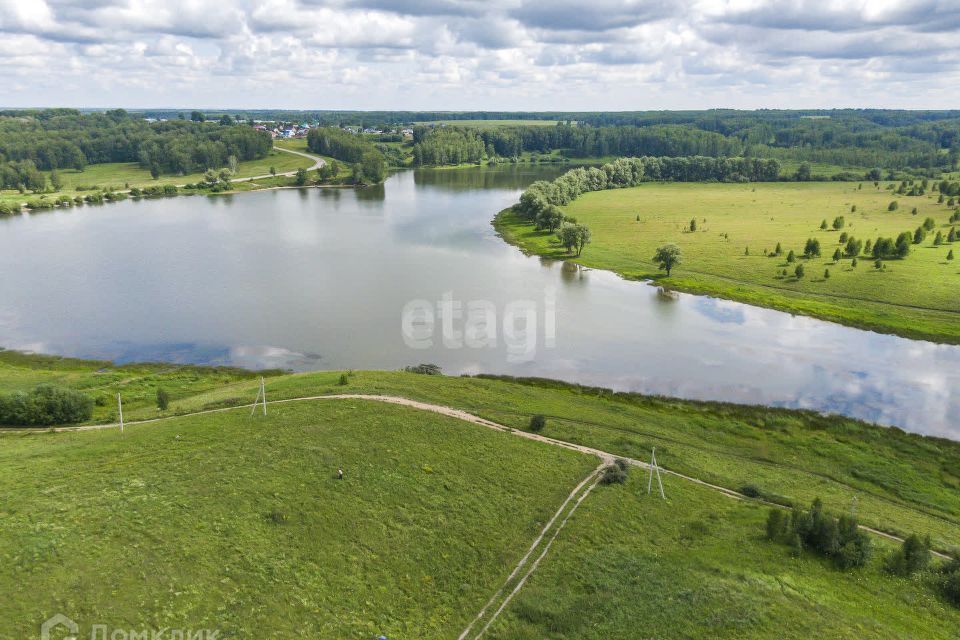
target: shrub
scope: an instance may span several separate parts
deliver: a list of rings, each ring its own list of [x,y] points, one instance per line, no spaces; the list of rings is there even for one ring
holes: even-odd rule
[[[607,485],[612,484],[621,484],[625,483],[628,477],[628,473],[629,465],[624,459],[617,459],[614,463],[605,467],[601,476],[600,482]]]
[[[766,535],[769,540],[776,541],[784,541],[789,531],[789,514],[780,509],[772,508],[768,515],[766,526]]]
[[[534,432],[538,432],[542,431],[546,424],[546,419],[544,415],[540,414],[536,414],[530,418],[529,427],[530,431]]]
[[[438,365],[432,364],[420,364],[415,366],[408,366],[404,368],[404,371],[412,373],[427,375],[442,375],[441,369]]]
[[[897,201],[891,201],[888,206],[888,211],[895,211],[897,210],[899,206]]]
[[[157,406],[160,411],[166,411],[169,405],[169,395],[166,390],[158,387],[156,394],[156,400]]]
[[[960,560],[954,559],[943,568],[940,586],[942,594],[946,600],[955,606],[960,607]]]
[[[346,386],[348,384],[349,380],[348,375],[345,373],[341,373],[341,374],[338,381],[338,385],[342,386]]]
[[[79,422],[90,419],[93,409],[93,402],[91,398],[77,391],[48,384],[38,386],[30,392],[18,392],[0,397],[0,423],[4,424],[24,426],[62,424]]]
[[[740,487],[739,492],[741,494],[751,498],[759,498],[762,494],[761,490],[757,487],[748,483],[747,485]]]
[[[817,498],[812,504],[809,512],[795,507],[785,525],[783,515],[777,516],[770,512],[766,526],[768,538],[790,544],[795,554],[800,554],[805,547],[832,560],[839,569],[847,569],[864,566],[869,560],[872,550],[871,542],[867,534],[859,529],[857,522],[852,516],[843,516],[837,520],[824,512],[822,502]]]
[[[885,563],[886,570],[896,575],[905,576],[911,575],[926,568],[930,560],[930,538],[922,539],[914,534],[907,537],[899,548],[888,556]]]

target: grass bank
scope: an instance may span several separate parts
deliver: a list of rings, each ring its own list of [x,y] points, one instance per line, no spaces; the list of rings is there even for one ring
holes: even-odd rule
[[[431,413],[356,399],[271,404],[267,416],[251,417],[247,408],[190,417],[187,412],[245,405],[256,395],[259,377],[249,372],[81,361],[2,352],[0,387],[7,392],[51,381],[95,394],[123,394],[127,421],[164,416],[169,420],[102,430],[55,433],[11,429],[0,434],[0,515],[0,583],[11,585],[0,605],[0,636],[23,637],[54,612],[119,628],[213,627],[224,636],[329,637],[456,637],[500,585],[565,496],[596,464],[596,458]],[[948,637],[960,626],[960,614],[935,597],[929,573],[908,581],[881,574],[877,565],[891,545],[878,538],[874,563],[863,569],[842,573],[809,554],[793,559],[785,546],[761,540],[766,508],[666,474],[667,503],[644,495],[642,471],[635,469],[627,485],[598,488],[569,520],[541,567],[489,633],[498,638],[621,638],[640,626],[652,637],[800,638],[825,627],[837,638]],[[429,376],[400,372],[269,374],[265,383],[269,400],[341,393],[394,395],[461,409],[522,431],[535,413],[547,416],[542,435],[644,460],[653,445],[664,468],[783,504],[805,504],[819,495],[836,514],[855,506],[861,522],[890,532],[929,534],[938,549],[949,550],[960,538],[960,444],[810,412],[655,398],[542,380]],[[150,403],[160,385],[175,391],[165,413]],[[92,422],[114,419],[105,406]],[[346,469],[346,480],[335,480],[337,466]]]
[[[653,183],[634,188],[587,193],[564,208],[564,213],[591,227],[592,241],[575,260],[586,266],[611,270],[629,279],[648,279],[673,289],[716,296],[882,332],[946,343],[960,343],[960,299],[954,294],[960,283],[960,262],[946,260],[955,243],[932,244],[938,230],[946,237],[952,225],[948,221],[953,209],[937,202],[937,195],[895,196],[881,183],[815,183],[755,183],[749,184]],[[855,267],[849,257],[833,260],[842,232],[866,242],[915,230],[929,216],[936,224],[923,242],[913,245],[906,259],[885,261],[884,270],[875,269],[872,258],[861,255]],[[532,225],[506,209],[493,222],[503,238],[528,252],[560,259],[572,259],[551,233],[534,230]],[[683,251],[683,262],[668,278],[652,260],[656,247],[673,242]],[[821,243],[822,256],[788,263],[787,255],[792,249],[799,258],[809,237]],[[793,276],[796,263],[806,267],[803,279]],[[843,215],[844,228],[834,231],[832,221]],[[891,200],[900,203],[897,211],[887,211]],[[690,232],[691,220],[696,220],[696,231]],[[778,242],[783,254],[773,255]]]

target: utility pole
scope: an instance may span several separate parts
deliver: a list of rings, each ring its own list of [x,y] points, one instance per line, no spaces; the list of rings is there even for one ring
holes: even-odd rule
[[[124,431],[124,423],[122,409],[122,404],[121,395],[119,392],[117,395],[118,403],[118,407],[120,427],[121,433],[125,432]]]
[[[658,483],[659,491],[662,499],[665,499],[665,495],[662,483],[661,476],[655,455],[655,446],[652,450],[651,461],[649,466],[648,489],[647,493],[650,494],[652,489],[652,481],[655,472]]]
[[[265,392],[265,384],[264,379],[261,375],[260,379],[260,383],[255,401],[252,406],[251,413],[251,418],[254,414],[258,406],[260,406],[262,398],[262,406],[263,416],[267,415],[267,404]]]

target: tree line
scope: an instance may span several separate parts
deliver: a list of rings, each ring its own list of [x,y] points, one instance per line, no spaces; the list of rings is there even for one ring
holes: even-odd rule
[[[370,142],[361,136],[333,127],[312,128],[307,134],[307,149],[314,153],[338,159],[353,164],[355,182],[360,183],[370,182],[375,183],[383,181],[386,175],[386,161],[383,154]]]
[[[475,130],[467,130],[451,128],[439,128],[427,129],[419,126],[414,132],[413,162],[415,166],[434,165],[456,165],[466,163],[478,163],[483,159],[486,152],[486,147],[483,140]]]
[[[776,160],[752,158],[664,157],[640,157],[636,158],[620,158],[601,167],[577,168],[570,170],[552,181],[536,181],[521,195],[519,203],[515,208],[522,216],[533,219],[549,205],[561,206],[569,203],[583,193],[608,189],[636,186],[643,182],[656,180],[695,181],[717,180],[726,181],[757,181],[776,180],[779,173],[779,164]]]
[[[51,110],[0,114],[0,165],[4,166],[4,183],[7,188],[15,170],[23,182],[28,182],[32,174],[27,161],[37,170],[73,169],[82,170],[88,165],[116,162],[136,162],[156,175],[162,173],[183,174],[226,166],[232,156],[240,161],[265,157],[272,147],[270,135],[247,126],[205,124],[200,122],[177,120],[165,122],[148,122],[119,109],[101,113],[81,114],[71,110]]]

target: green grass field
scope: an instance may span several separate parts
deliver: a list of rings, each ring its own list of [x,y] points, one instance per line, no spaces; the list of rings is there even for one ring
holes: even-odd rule
[[[265,418],[241,409],[195,416],[176,415],[250,403],[260,380],[249,372],[155,365],[127,366],[0,352],[0,390],[11,391],[50,381],[108,397],[122,393],[127,421],[159,417],[152,400],[159,385],[171,391],[170,420],[114,429],[67,433],[0,432],[0,559],[0,584],[13,585],[0,600],[0,637],[25,637],[54,612],[63,611],[78,621],[124,627],[216,627],[227,637],[374,637],[454,638],[500,585],[566,495],[597,464],[596,458],[431,413],[356,399],[272,404]],[[958,613],[939,602],[924,576],[908,582],[882,575],[876,565],[843,574],[811,556],[793,560],[785,547],[760,540],[765,509],[666,474],[667,504],[640,495],[641,471],[635,470],[628,486],[598,487],[571,518],[539,570],[490,632],[497,638],[617,638],[642,628],[644,637],[797,637],[830,623],[833,637],[945,637],[960,624]],[[548,416],[543,435],[644,460],[653,445],[664,468],[736,490],[751,484],[769,500],[805,504],[818,495],[836,512],[847,509],[855,495],[860,522],[893,532],[930,534],[937,549],[950,550],[960,538],[960,444],[807,412],[659,399],[542,381],[426,376],[400,372],[354,372],[341,385],[339,371],[266,377],[269,400],[339,393],[395,395],[462,409],[521,431],[535,412]],[[113,406],[98,407],[94,423],[114,420]],[[343,483],[332,478],[338,465],[348,472]]]
[[[21,203],[40,198],[42,195],[51,200],[61,195],[73,197],[95,190],[124,190],[129,187],[146,187],[169,184],[180,185],[203,181],[203,172],[180,176],[174,175],[162,175],[154,180],[147,169],[143,169],[136,163],[108,163],[88,166],[81,172],[72,169],[59,171],[63,186],[62,191],[43,194],[21,194],[15,190],[0,191],[0,202]],[[273,150],[264,159],[240,162],[235,178],[245,178],[268,174],[272,166],[280,173],[290,172],[302,167],[309,167],[313,164],[308,158]],[[77,187],[82,187],[86,191],[78,191]]]
[[[608,269],[632,279],[654,279],[669,287],[731,299],[900,335],[953,343],[960,342],[960,261],[947,261],[947,253],[960,246],[932,246],[936,229],[947,236],[952,209],[937,203],[936,194],[917,197],[896,196],[869,183],[812,183],[705,184],[701,183],[653,183],[634,188],[587,193],[564,208],[566,214],[591,227],[592,241],[576,261],[587,266]],[[884,272],[875,269],[871,258],[861,256],[855,269],[847,257],[837,262],[832,259],[841,232],[820,230],[822,219],[830,225],[836,216],[845,216],[846,226],[841,230],[864,241],[915,230],[928,217],[935,219],[937,228],[903,260],[887,260]],[[505,238],[530,252],[557,258],[570,258],[551,233],[537,231],[507,210],[494,223]],[[683,264],[668,277],[651,261],[657,246],[675,242],[683,251]],[[793,276],[795,264],[787,264],[785,256],[791,249],[800,255],[808,238],[820,240],[823,257],[800,261],[807,271],[801,280]],[[893,199],[899,201],[899,210],[890,213],[886,208]],[[767,256],[780,242],[784,256]],[[697,232],[689,232],[690,220],[696,218]],[[788,269],[789,276],[779,275],[782,269]]]
[[[246,411],[188,418],[116,431],[5,439],[0,449],[4,528],[0,536],[0,583],[7,585],[0,606],[0,637],[32,637],[42,620],[61,610],[86,626],[99,622],[122,628],[215,628],[225,637],[371,637],[382,632],[391,637],[454,638],[495,589],[572,487],[597,464],[594,459],[416,410],[357,402],[331,402],[323,404],[275,406],[266,417],[250,418]],[[334,477],[339,465],[348,472],[342,482]]]
[[[810,639],[880,640],[894,638],[954,639],[960,626],[960,611],[942,602],[921,578],[892,578],[881,573],[881,559],[892,545],[879,543],[870,567],[844,574],[812,554],[791,558],[787,547],[763,538],[765,512],[755,506],[717,497],[715,493],[696,485],[670,483],[667,502],[646,494],[645,478],[637,471],[625,487],[603,487],[587,500],[547,558],[487,636],[493,640],[605,640],[611,638]]]

